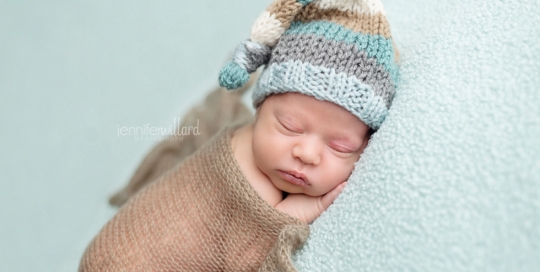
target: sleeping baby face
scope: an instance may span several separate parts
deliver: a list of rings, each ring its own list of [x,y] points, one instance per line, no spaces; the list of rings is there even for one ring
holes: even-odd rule
[[[258,110],[254,126],[252,147],[256,165],[271,181],[276,188],[293,194],[301,193],[313,196],[321,196],[330,191],[349,177],[356,163],[369,140],[369,127],[347,110],[331,102],[318,100],[312,97],[298,93],[288,93],[268,96]]]

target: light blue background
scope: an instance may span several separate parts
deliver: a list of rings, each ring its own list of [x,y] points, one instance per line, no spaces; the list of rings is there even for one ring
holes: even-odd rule
[[[494,271],[537,271],[539,267],[540,200],[540,131],[539,26],[538,0],[452,0],[439,2],[426,0],[383,0],[395,39],[402,52],[401,84],[386,122],[374,136],[352,175],[349,184],[335,202],[312,226],[310,237],[297,256],[295,265],[302,271]],[[249,35],[250,26],[271,0],[183,1],[20,1],[0,1],[0,225],[0,271],[75,271],[83,251],[90,241],[116,211],[107,204],[108,197],[125,184],[137,166],[156,141],[135,141],[132,136],[117,137],[118,126],[132,127],[145,126],[168,127],[217,84],[217,73],[234,47]]]
[[[109,0],[75,1],[60,1],[0,0],[0,140],[0,271],[76,271],[82,253],[89,242],[116,211],[107,204],[108,197],[127,182],[136,167],[156,141],[135,141],[133,137],[117,137],[118,126],[144,126],[167,127],[173,124],[173,118],[181,115],[216,85],[219,69],[237,44],[248,37],[251,25],[268,4],[270,0],[184,1],[161,0],[145,1],[140,0],[124,1]]]

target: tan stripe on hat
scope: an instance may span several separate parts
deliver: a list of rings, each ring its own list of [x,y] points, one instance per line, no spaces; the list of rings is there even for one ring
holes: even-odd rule
[[[271,14],[275,14],[275,19],[282,23],[283,28],[288,29],[293,19],[300,9],[302,9],[302,4],[294,0],[279,0],[273,2],[266,10]]]

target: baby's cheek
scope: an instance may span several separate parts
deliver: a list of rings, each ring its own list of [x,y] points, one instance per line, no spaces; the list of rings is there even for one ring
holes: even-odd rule
[[[254,148],[253,153],[254,151],[254,161],[257,167],[266,174],[269,174],[267,173],[272,167],[272,162],[275,162],[277,159],[273,153],[273,151],[270,145],[266,144],[267,145],[262,145],[257,148]]]
[[[336,163],[333,168],[335,170],[329,172],[334,173],[332,174],[333,180],[337,187],[337,185],[347,180],[354,168],[354,163],[348,162],[349,161],[345,162]]]

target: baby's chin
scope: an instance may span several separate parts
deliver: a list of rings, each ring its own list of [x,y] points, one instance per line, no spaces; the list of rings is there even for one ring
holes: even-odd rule
[[[307,188],[298,186],[291,184],[290,184],[286,181],[280,180],[280,182],[273,182],[275,187],[282,191],[283,192],[285,192],[289,194],[304,194],[310,196],[317,197],[325,194],[323,194],[317,193]]]
[[[272,182],[276,188],[283,192],[285,192],[291,194],[301,194],[299,193],[306,194],[305,189],[298,186],[296,186],[287,182],[287,181],[282,180],[279,178],[275,178],[279,180],[277,181],[272,180]]]

